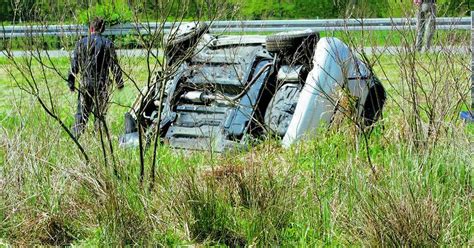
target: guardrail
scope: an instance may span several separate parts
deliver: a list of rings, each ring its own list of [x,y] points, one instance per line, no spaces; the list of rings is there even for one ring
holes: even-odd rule
[[[261,32],[275,32],[292,31],[306,29],[311,29],[315,31],[330,31],[347,30],[351,31],[362,30],[395,30],[416,29],[416,18],[385,18],[383,19],[337,19],[305,20],[263,20],[241,21],[221,21],[207,22],[210,26],[210,32],[215,33]],[[0,26],[0,36],[4,38],[36,36],[46,35],[47,36],[76,36],[87,35],[88,31],[88,27],[84,25],[42,25],[20,26],[15,25],[13,26]],[[120,24],[108,28],[104,34],[117,36],[140,33],[147,34],[162,30],[166,33],[174,27],[178,26],[180,23],[172,22],[161,23],[155,22],[148,23]],[[469,30],[471,27],[471,17],[445,17],[436,19],[437,30]]]

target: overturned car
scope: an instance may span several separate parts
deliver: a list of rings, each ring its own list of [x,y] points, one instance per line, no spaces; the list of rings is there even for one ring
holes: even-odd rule
[[[174,70],[168,78],[160,74],[155,84],[139,95],[131,109],[125,116],[125,134],[119,139],[122,146],[138,145],[139,139],[138,130],[140,126],[148,142],[155,134],[163,142],[175,148],[205,150],[224,151],[231,148],[248,146],[250,140],[267,135],[280,136],[284,147],[288,147],[301,139],[314,136],[322,123],[330,124],[336,112],[345,110],[339,106],[341,93],[347,94],[353,101],[353,109],[363,126],[370,127],[380,116],[386,98],[384,88],[368,66],[359,60],[344,43],[336,38],[320,38],[319,34],[310,30],[280,33],[268,36],[225,36],[219,37],[209,34],[207,25],[202,23],[184,25],[170,37],[165,52],[167,67]]]

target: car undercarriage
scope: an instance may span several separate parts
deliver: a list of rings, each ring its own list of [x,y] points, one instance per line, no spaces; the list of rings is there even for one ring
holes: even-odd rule
[[[160,75],[154,84],[138,96],[130,111],[125,116],[125,134],[119,139],[122,146],[136,146],[139,142],[139,127],[149,143],[156,134],[160,141],[174,148],[197,150],[210,150],[221,152],[235,148],[245,148],[254,140],[264,136],[275,136],[281,138],[284,146],[288,147],[300,140],[315,135],[318,128],[323,122],[329,123],[336,111],[340,111],[334,92],[344,89],[357,99],[355,107],[363,125],[370,126],[378,119],[385,101],[385,92],[383,86],[368,67],[354,56],[342,42],[334,38],[320,38],[318,33],[309,30],[276,34],[268,36],[213,36],[207,32],[208,28],[204,23],[186,25],[171,36],[165,51],[167,68],[171,68],[167,76]]]

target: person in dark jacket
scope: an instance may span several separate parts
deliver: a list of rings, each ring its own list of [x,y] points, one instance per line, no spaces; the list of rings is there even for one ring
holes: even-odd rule
[[[423,39],[426,31],[426,47],[425,45],[426,50],[430,50],[433,37],[435,30],[436,8],[436,0],[414,0],[414,4],[418,6],[417,21],[417,27],[416,48],[418,51],[422,51]]]
[[[95,119],[95,127],[98,128],[102,121],[105,121],[105,116],[112,84],[109,75],[113,74],[116,85],[118,89],[123,88],[122,72],[118,62],[113,42],[101,35],[105,29],[104,19],[96,18],[91,22],[90,29],[90,35],[78,41],[72,56],[71,63],[71,70],[68,77],[68,85],[71,92],[76,91],[75,80],[80,74],[80,81],[78,91],[78,95],[77,112],[75,116],[75,123],[72,129],[75,136],[79,137],[82,133],[90,115],[93,114]]]

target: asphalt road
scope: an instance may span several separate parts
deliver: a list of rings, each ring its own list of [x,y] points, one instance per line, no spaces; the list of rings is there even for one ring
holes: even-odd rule
[[[377,54],[384,54],[393,55],[401,53],[406,52],[408,48],[400,47],[364,47],[363,50],[366,54],[370,55],[374,53]],[[433,48],[429,51],[434,52],[440,52],[460,54],[467,54],[471,53],[469,46],[438,46]],[[121,49],[116,51],[119,57],[144,57],[147,55],[147,51],[143,49]],[[71,51],[61,50],[51,50],[47,51],[40,51],[41,56],[49,56],[54,58],[59,57],[68,57],[71,55]],[[38,55],[36,51],[11,51],[12,57],[20,57],[29,56],[32,54]],[[0,53],[0,58],[9,56],[3,49]],[[161,50],[155,49],[152,51],[155,55],[158,54],[163,54]],[[354,49],[360,53],[361,49]]]
[[[142,49],[120,49],[122,50],[117,50],[117,55],[121,57],[143,57],[147,54],[146,50]],[[49,51],[41,50],[40,53],[41,56],[48,56],[56,58],[57,57],[70,57],[72,53],[72,51],[60,50],[47,50]],[[38,52],[36,51],[11,51],[12,56],[15,57],[21,57],[33,55],[37,56]],[[6,51],[2,50],[0,53],[0,57],[7,57],[8,55]],[[155,55],[158,51],[158,49],[155,49],[152,51]],[[160,50],[160,55],[162,51]]]

